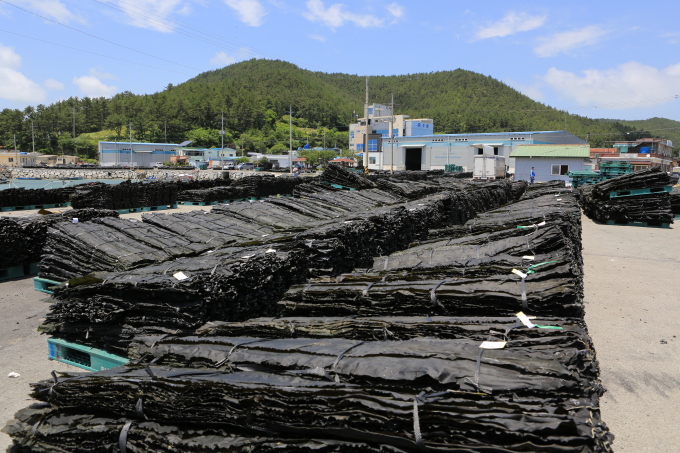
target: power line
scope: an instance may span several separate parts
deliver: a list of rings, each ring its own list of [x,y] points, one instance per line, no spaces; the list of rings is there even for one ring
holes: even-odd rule
[[[132,61],[109,56],[93,52],[48,41],[17,33],[6,30],[0,29],[0,32],[8,33],[25,38],[61,47],[106,58],[107,58],[123,62],[142,66],[154,69],[171,72],[184,75],[191,76],[192,74],[185,73],[168,69],[161,68]]]
[[[0,1],[13,7],[48,21],[85,35],[108,43],[143,55],[149,57],[197,71],[201,72],[201,70],[193,67],[178,63],[138,50],[132,48],[109,40],[86,32],[48,18],[14,4],[6,0],[0,0]]]
[[[214,45],[240,54],[247,57],[251,56],[253,52],[247,52],[241,49],[244,47],[257,53],[271,58],[285,60],[284,58],[241,42],[224,38],[201,30],[187,24],[174,20],[168,18],[130,2],[122,0],[117,2],[140,11],[140,13],[134,12],[105,1],[97,0],[91,0],[107,7],[137,18],[142,19],[150,23],[154,23],[173,30],[179,33],[197,40]],[[312,66],[304,65],[305,67],[317,69]],[[154,16],[160,19],[154,19],[149,16]]]

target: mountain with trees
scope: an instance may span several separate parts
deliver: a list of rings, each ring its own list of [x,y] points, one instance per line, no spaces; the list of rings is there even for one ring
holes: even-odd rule
[[[201,74],[179,85],[168,85],[160,92],[143,96],[124,91],[110,98],[70,98],[47,106],[41,105],[20,110],[5,109],[0,112],[0,145],[13,150],[15,135],[20,151],[31,151],[35,139],[35,150],[52,154],[73,153],[94,159],[97,153],[97,140],[131,140],[141,142],[180,142],[193,139],[195,146],[221,146],[223,117],[225,146],[252,151],[278,153],[289,149],[289,111],[291,107],[295,148],[308,144],[312,147],[324,146],[346,149],[348,145],[348,125],[355,120],[355,114],[363,116],[366,77],[351,74],[312,72],[283,61],[253,59]],[[370,76],[370,102],[387,104],[394,95],[396,113],[409,115],[414,118],[434,118],[436,133],[468,133],[543,130],[566,130],[589,141],[593,147],[607,146],[607,142],[652,136],[651,130],[662,129],[668,138],[677,122],[656,118],[639,122],[591,119],[561,111],[532,100],[494,78],[458,68],[457,70],[392,76]]]

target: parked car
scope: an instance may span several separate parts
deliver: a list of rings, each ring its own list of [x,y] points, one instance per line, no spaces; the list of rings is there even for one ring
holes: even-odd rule
[[[680,173],[676,172],[674,172],[670,174],[670,178],[672,185],[676,185],[679,183],[680,179]]]
[[[235,168],[238,170],[253,170],[254,168],[254,164],[252,163],[241,163]]]
[[[232,163],[227,163],[229,164],[225,164],[223,167],[224,170],[233,170],[235,169],[235,165]]]

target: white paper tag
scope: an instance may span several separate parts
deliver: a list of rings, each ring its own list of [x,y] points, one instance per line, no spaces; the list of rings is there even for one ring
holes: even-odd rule
[[[73,218],[72,221],[74,224],[79,222],[79,219],[77,218]]]
[[[243,259],[248,259],[253,257],[255,255],[246,255],[241,257]]]
[[[265,253],[276,253],[276,250],[272,249],[268,249]]]
[[[524,273],[517,269],[513,269],[512,272],[513,273],[519,276],[523,279],[525,279],[527,276],[528,275]]]
[[[523,258],[521,259],[526,260],[534,260],[535,258],[535,256],[532,256],[526,255],[521,257]]]
[[[556,201],[561,201],[562,199],[561,198],[557,198]]]
[[[208,251],[206,252],[208,253],[214,253],[214,250],[210,250]]]
[[[262,237],[265,237],[269,235],[270,234],[263,234]]]
[[[503,349],[506,345],[507,341],[484,341],[480,346],[481,349]]]
[[[526,327],[530,328],[534,328],[535,326],[529,319],[529,317],[522,312],[520,312],[515,315],[519,318],[519,319]]]
[[[540,227],[541,226],[547,225],[546,224],[546,222],[544,221],[536,225]]]
[[[188,278],[182,271],[181,271],[174,274],[173,273],[173,277],[180,281],[184,280]]]

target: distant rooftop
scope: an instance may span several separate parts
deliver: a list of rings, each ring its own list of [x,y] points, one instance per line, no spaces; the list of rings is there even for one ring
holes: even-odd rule
[[[577,144],[573,145],[562,144],[558,145],[552,144],[540,144],[538,145],[519,145],[510,155],[511,158],[522,157],[536,157],[540,158],[555,157],[584,158],[590,158],[590,146]]]

